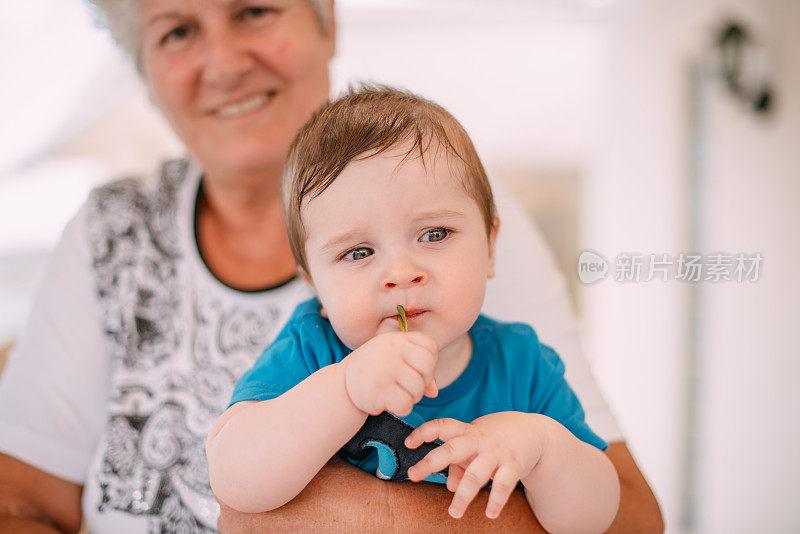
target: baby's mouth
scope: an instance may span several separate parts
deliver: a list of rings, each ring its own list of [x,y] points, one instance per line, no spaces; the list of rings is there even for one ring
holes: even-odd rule
[[[405,316],[407,321],[410,321],[423,315],[428,310],[405,310]],[[395,320],[399,320],[399,314],[397,314],[391,317]]]

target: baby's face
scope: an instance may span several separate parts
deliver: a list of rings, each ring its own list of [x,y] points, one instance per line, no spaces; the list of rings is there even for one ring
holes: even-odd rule
[[[353,350],[379,333],[400,330],[397,318],[397,305],[406,309],[409,330],[423,332],[433,337],[441,351],[465,334],[481,312],[487,277],[492,276],[495,230],[488,240],[483,216],[477,204],[449,172],[447,159],[426,157],[427,170],[418,157],[410,157],[401,163],[405,150],[390,150],[386,153],[350,163],[325,192],[304,205],[301,213],[307,232],[306,250],[309,273],[324,309],[340,339]]]

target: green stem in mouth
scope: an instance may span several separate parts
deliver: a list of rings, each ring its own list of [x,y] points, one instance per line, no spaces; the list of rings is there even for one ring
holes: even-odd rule
[[[406,316],[405,311],[401,304],[397,306],[398,315],[398,321],[401,328],[404,332],[408,332]]]

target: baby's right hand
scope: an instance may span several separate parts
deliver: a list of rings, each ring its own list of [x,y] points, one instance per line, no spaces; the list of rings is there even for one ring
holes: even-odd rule
[[[345,376],[346,389],[350,399],[357,408],[371,415],[378,415],[385,410],[401,416],[409,415],[414,405],[424,396],[434,397],[439,393],[433,376],[438,356],[438,348],[434,340],[428,335],[418,332],[390,332],[376,336],[348,355],[342,363],[346,365]]]

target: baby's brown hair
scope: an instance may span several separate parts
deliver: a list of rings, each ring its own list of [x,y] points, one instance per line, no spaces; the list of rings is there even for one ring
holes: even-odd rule
[[[467,194],[476,201],[483,215],[488,237],[494,224],[496,212],[493,196],[486,172],[468,135],[458,121],[441,106],[408,92],[382,86],[365,85],[351,90],[342,97],[322,107],[300,131],[290,148],[282,179],[282,194],[286,226],[292,251],[299,267],[308,272],[305,253],[306,231],[301,218],[303,202],[317,197],[327,189],[351,161],[375,156],[395,147],[410,145],[405,157],[419,156],[425,166],[425,157],[433,147],[435,158],[440,150],[444,150],[452,173],[459,178]]]

